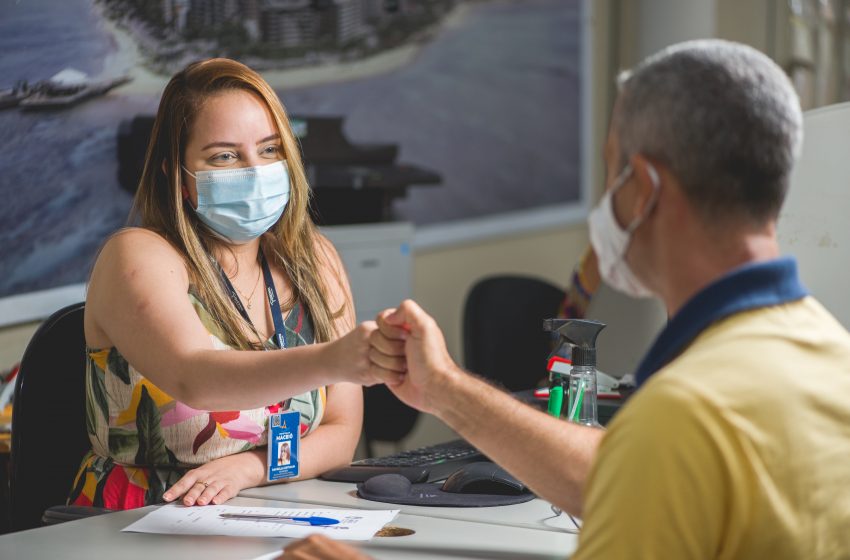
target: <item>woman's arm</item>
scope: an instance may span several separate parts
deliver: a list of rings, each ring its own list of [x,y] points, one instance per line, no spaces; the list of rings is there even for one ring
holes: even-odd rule
[[[363,415],[362,390],[360,386],[348,383],[339,383],[328,387],[326,408],[320,425],[307,437],[302,440],[299,456],[299,478],[290,480],[309,479],[334,468],[346,465],[352,460],[360,435]],[[220,504],[237,495],[242,489],[266,484],[267,450],[263,449],[241,453],[215,460],[189,472],[163,495],[167,502],[182,496],[184,505]],[[355,323],[354,311],[349,284],[337,252],[326,238],[317,238],[317,244],[321,244],[320,262],[328,293],[329,302],[331,310],[344,309],[343,314],[336,320],[334,332],[340,334]]]
[[[189,277],[181,256],[160,236],[147,230],[135,228],[126,230],[112,237],[101,252],[93,272],[86,304],[86,341],[91,346],[115,346],[139,372],[171,396],[196,409],[217,410],[258,408],[267,404],[271,394],[281,400],[316,388],[346,381],[369,385],[379,381],[371,376],[368,355],[368,335],[374,328],[374,324],[364,324],[332,343],[310,345],[281,352],[214,350],[210,337],[187,297]]]
[[[362,387],[352,384],[344,383],[329,387],[326,411],[321,423],[310,435],[301,441],[300,472],[298,479],[309,479],[334,468],[345,466],[351,462],[360,436],[363,413]]]
[[[352,459],[359,437],[362,420],[362,392],[359,386],[346,383],[329,387],[326,412],[320,425],[308,436],[301,441],[299,456],[299,478],[274,482],[279,483],[313,478],[326,471],[348,464]],[[221,504],[238,494],[241,490],[267,484],[266,476],[267,464],[267,448],[239,453],[214,460],[188,472],[162,496],[168,502],[182,497],[182,504],[189,506],[194,505]]]

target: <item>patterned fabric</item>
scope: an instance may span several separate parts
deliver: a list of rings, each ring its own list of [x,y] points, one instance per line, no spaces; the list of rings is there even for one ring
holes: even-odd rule
[[[598,273],[591,274],[589,268],[597,266],[595,259],[591,259],[592,248],[588,247],[573,271],[570,282],[566,289],[566,294],[558,309],[558,317],[568,319],[579,319],[584,318],[588,306],[599,286]]]
[[[84,459],[68,500],[69,504],[92,505],[114,509],[129,509],[162,502],[162,494],[188,470],[222,457],[264,446],[267,440],[267,417],[283,408],[283,401],[262,408],[238,411],[206,411],[194,409],[168,395],[143,376],[114,348],[87,349],[86,398],[87,426],[93,449]],[[320,424],[326,402],[326,389],[323,387],[292,398],[288,409],[301,412],[301,436],[307,435]],[[311,318],[297,302],[285,320],[287,348],[314,343]],[[207,309],[194,291],[190,289],[189,298],[217,349],[229,349]],[[270,340],[266,345],[270,350],[275,348]]]

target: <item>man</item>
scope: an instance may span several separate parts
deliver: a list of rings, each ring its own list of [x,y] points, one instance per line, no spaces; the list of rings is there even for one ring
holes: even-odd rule
[[[412,301],[381,314],[371,356],[395,394],[410,405],[436,415],[550,502],[585,517],[576,558],[850,558],[850,335],[800,286],[794,260],[779,258],[776,221],[802,140],[800,106],[788,79],[767,57],[748,47],[720,41],[698,41],[667,48],[622,77],[605,151],[609,184],[602,201],[589,217],[590,231],[603,279],[616,288],[636,296],[651,294],[663,299],[671,319],[635,372],[641,387],[604,433],[570,425],[535,412],[461,371],[450,359],[437,324]],[[292,559],[332,546],[336,557],[344,557],[337,544],[316,540],[292,546]],[[503,448],[504,434],[493,426],[510,416],[515,446]]]

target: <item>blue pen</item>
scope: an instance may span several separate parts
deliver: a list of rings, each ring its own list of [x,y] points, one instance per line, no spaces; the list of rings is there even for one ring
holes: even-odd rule
[[[336,519],[324,517],[315,516],[303,517],[268,514],[251,514],[247,513],[243,514],[235,513],[222,513],[219,517],[227,519],[256,520],[264,520],[275,521],[273,520],[287,521],[298,524],[314,526],[326,526],[338,524],[340,521]]]

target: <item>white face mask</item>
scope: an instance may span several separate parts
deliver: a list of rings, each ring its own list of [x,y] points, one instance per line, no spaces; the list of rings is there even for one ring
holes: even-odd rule
[[[613,194],[618,191],[634,171],[628,163],[615,181],[611,188],[607,190],[597,207],[590,213],[588,220],[591,243],[597,256],[601,278],[613,288],[632,297],[641,298],[651,297],[655,295],[633,273],[625,259],[625,255],[633,233],[645,219],[656,203],[659,190],[659,179],[656,171],[649,163],[647,168],[654,188],[654,193],[645,213],[636,219],[624,229],[619,226],[613,210]]]

